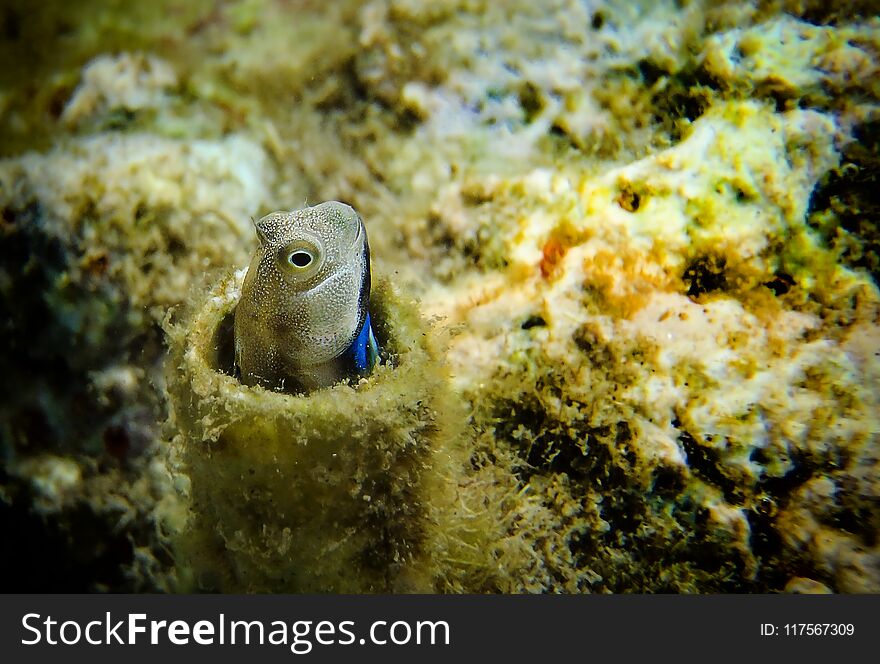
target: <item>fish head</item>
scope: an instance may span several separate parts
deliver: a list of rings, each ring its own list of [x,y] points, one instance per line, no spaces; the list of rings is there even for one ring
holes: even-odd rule
[[[366,231],[362,220],[356,211],[344,203],[331,201],[299,210],[273,213],[255,223],[260,246],[254,261],[258,264],[251,289],[259,292],[260,310],[257,314],[271,330],[288,365],[298,370],[326,362],[342,354],[354,342],[366,319],[370,288],[370,258]]]
[[[255,225],[262,255],[261,261],[266,269],[280,276],[283,286],[290,291],[301,293],[317,288],[321,283],[342,271],[358,270],[363,259],[368,261],[368,248],[363,221],[354,209],[340,202],[332,201],[292,212],[276,212],[260,219]]]

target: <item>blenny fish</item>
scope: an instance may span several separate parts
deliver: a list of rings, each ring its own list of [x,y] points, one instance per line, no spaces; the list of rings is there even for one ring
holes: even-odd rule
[[[353,208],[340,202],[331,201],[291,212],[274,212],[254,223],[260,245],[250,263],[234,316],[234,342],[236,367],[242,383],[293,392],[313,390],[368,373],[378,361],[379,349],[373,332],[368,308],[370,292],[370,251],[364,222]]]

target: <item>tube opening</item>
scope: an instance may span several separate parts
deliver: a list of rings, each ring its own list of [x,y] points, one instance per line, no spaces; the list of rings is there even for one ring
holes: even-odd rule
[[[232,376],[238,380],[240,377],[235,361],[234,336],[234,311],[231,311],[222,318],[215,331],[214,338],[214,347],[216,351],[213,368],[222,373]]]
[[[379,363],[393,367],[398,366],[400,349],[393,323],[393,305],[387,301],[387,294],[374,291],[370,299],[370,314],[373,331],[379,348]],[[241,372],[236,363],[234,329],[235,307],[222,315],[217,323],[206,358],[211,369],[234,378],[241,383]],[[271,389],[277,392],[296,395],[308,394],[310,390],[301,389],[294,380],[286,380]],[[353,385],[357,384],[359,376],[353,373],[349,378],[339,381],[340,383],[348,381]]]

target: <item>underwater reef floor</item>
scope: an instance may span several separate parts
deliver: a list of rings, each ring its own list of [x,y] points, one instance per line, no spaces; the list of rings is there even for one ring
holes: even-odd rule
[[[462,0],[281,1],[31,4],[14,0],[0,12],[0,56],[19,65],[0,72],[0,341],[4,346],[0,392],[0,521],[11,543],[2,549],[5,591],[341,590],[371,592],[880,592],[880,274],[877,183],[880,128],[880,22],[871,3],[545,0],[541,2]],[[343,200],[359,211],[368,227],[389,361],[364,383],[300,398],[241,387],[212,353],[222,351],[222,333],[198,326],[208,312],[226,313],[255,243],[250,218],[323,200]]]

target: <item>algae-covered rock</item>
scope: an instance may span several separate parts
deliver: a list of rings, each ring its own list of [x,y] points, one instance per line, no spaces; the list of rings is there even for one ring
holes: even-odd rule
[[[0,232],[0,306],[7,313],[0,334],[5,351],[0,362],[5,379],[0,390],[0,451],[5,512],[34,545],[9,552],[9,565],[40,566],[53,572],[15,577],[32,589],[169,590],[174,568],[165,551],[166,519],[174,523],[176,494],[164,466],[159,430],[164,414],[160,369],[165,350],[160,326],[167,308],[183,301],[201,275],[245,259],[249,212],[264,205],[271,176],[262,147],[243,135],[216,140],[170,138],[146,131],[110,132],[71,138],[44,153],[32,152],[0,160],[0,206],[3,220]],[[157,101],[155,86],[170,75],[155,64],[160,81],[115,69],[103,60],[90,70],[69,116],[90,124],[116,104],[144,107]],[[114,89],[101,88],[114,74],[120,74]]]

